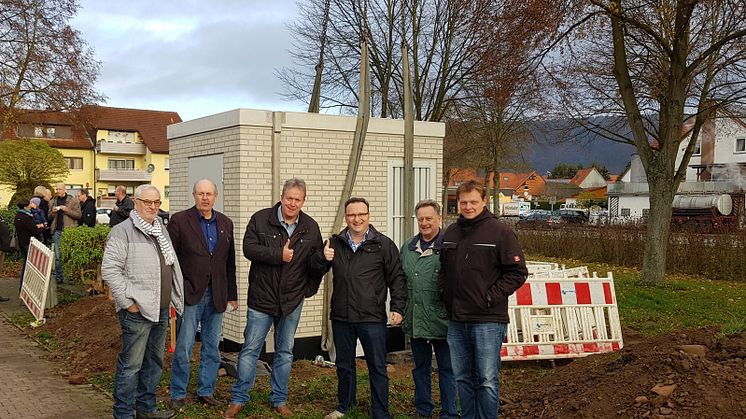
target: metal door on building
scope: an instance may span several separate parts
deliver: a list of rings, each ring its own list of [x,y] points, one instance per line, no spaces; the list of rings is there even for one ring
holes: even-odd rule
[[[224,212],[223,207],[223,154],[216,154],[212,155],[190,157],[188,164],[188,176],[189,194],[191,194],[191,189],[195,182],[201,179],[210,179],[216,183],[218,190],[218,196],[214,208],[220,212]],[[191,203],[191,198],[186,201]]]

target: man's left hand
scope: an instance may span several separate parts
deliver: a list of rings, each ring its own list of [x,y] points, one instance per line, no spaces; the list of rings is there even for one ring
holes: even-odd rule
[[[228,303],[232,308],[231,312],[237,310],[238,306],[238,305],[237,301],[228,301]]]
[[[401,324],[402,319],[402,315],[396,312],[389,312],[389,316],[390,324],[393,326],[397,326]]]

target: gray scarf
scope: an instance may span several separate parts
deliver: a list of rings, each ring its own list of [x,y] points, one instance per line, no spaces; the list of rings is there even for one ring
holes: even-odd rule
[[[166,265],[173,265],[175,258],[175,254],[172,246],[170,242],[163,233],[163,229],[160,217],[156,216],[152,224],[149,223],[142,219],[137,212],[133,210],[130,213],[130,217],[135,225],[148,234],[156,237],[162,254],[164,258]]]

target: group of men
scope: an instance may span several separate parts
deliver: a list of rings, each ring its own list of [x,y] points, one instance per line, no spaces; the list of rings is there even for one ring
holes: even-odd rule
[[[508,326],[507,299],[527,278],[526,264],[513,232],[487,210],[483,185],[473,181],[461,184],[457,193],[461,216],[446,232],[441,232],[440,206],[433,200],[421,201],[416,208],[419,233],[398,249],[393,241],[378,231],[370,222],[369,202],[363,198],[351,198],[344,204],[346,228],[323,242],[317,221],[302,211],[307,192],[304,180],[293,178],[284,183],[279,203],[252,214],[243,238],[243,255],[250,261],[247,321],[231,397],[223,418],[235,418],[249,401],[249,392],[255,384],[257,362],[270,328],[274,326],[274,352],[270,380],[270,405],[281,417],[294,415],[287,403],[295,334],[305,299],[317,293],[323,276],[330,270],[334,273],[330,317],[336,353],[337,405],[326,419],[343,418],[356,404],[356,341],[361,343],[369,373],[372,418],[389,418],[386,338],[387,326],[403,324],[414,356],[415,407],[419,416],[430,417],[434,409],[431,387],[431,360],[434,349],[440,377],[441,417],[458,417],[457,394],[463,418],[496,418],[498,410],[500,349]],[[114,418],[169,418],[175,410],[157,410],[155,392],[161,375],[169,305],[177,311],[177,339],[170,384],[171,409],[181,410],[186,403],[192,349],[199,326],[201,344],[196,396],[198,402],[215,408],[224,404],[213,397],[220,360],[218,346],[224,311],[238,309],[233,222],[214,208],[219,190],[213,181],[204,178],[193,185],[194,206],[173,215],[166,230],[157,216],[161,193],[151,184],[138,187],[134,195],[134,208],[129,218],[112,229],[104,253],[101,273],[111,288],[122,332],[114,389]]]

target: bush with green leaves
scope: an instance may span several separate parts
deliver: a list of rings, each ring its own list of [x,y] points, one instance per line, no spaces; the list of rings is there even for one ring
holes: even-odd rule
[[[64,229],[61,239],[60,245],[61,257],[63,263],[65,278],[81,280],[81,270],[94,270],[98,271],[102,260],[106,240],[111,229],[105,225],[97,225],[93,228],[87,227],[82,227],[68,228]]]

